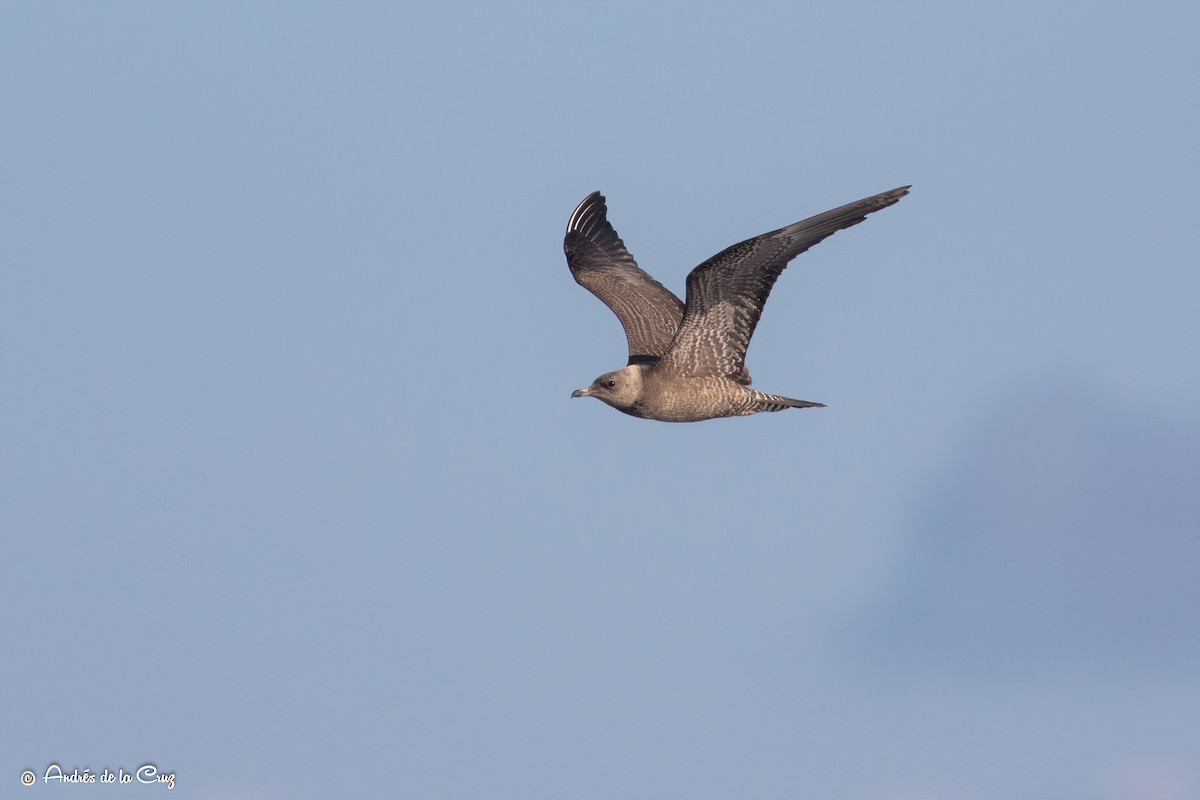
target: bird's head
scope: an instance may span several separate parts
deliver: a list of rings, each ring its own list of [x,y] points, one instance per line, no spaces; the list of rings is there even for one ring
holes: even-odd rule
[[[632,365],[619,370],[603,374],[587,387],[572,392],[571,398],[586,397],[594,397],[619,410],[630,412],[641,398],[643,382],[643,365]]]

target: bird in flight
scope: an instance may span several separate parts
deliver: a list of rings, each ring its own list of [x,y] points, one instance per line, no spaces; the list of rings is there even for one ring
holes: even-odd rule
[[[750,388],[751,378],[745,366],[745,354],[773,284],[792,259],[836,232],[864,221],[867,215],[897,203],[911,187],[904,186],[848,204],[729,247],[693,269],[686,279],[686,304],[640,268],[608,220],[605,198],[597,191],[585,198],[570,216],[563,246],[573,278],[607,305],[622,323],[628,342],[628,363],[624,368],[601,375],[589,386],[572,392],[572,397],[594,397],[631,416],[669,422],[687,422],[795,408],[820,407],[824,404],[764,393]]]

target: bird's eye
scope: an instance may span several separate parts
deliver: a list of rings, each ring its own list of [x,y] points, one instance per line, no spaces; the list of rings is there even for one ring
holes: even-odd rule
[[[609,380],[605,382],[605,386],[609,388],[614,388],[616,384],[615,380],[609,379],[611,380]]]

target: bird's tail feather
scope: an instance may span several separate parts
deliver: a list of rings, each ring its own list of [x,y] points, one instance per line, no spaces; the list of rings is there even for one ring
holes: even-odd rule
[[[760,410],[766,412],[772,412],[792,408],[825,407],[826,404],[761,393],[756,393],[761,404]]]

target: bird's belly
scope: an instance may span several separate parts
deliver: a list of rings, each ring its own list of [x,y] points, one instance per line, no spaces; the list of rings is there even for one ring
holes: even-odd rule
[[[667,422],[690,422],[729,416],[738,416],[753,412],[749,410],[749,393],[739,384],[724,378],[693,379],[682,386],[677,383],[668,387],[650,386],[637,406],[637,411],[630,410],[634,415]]]

